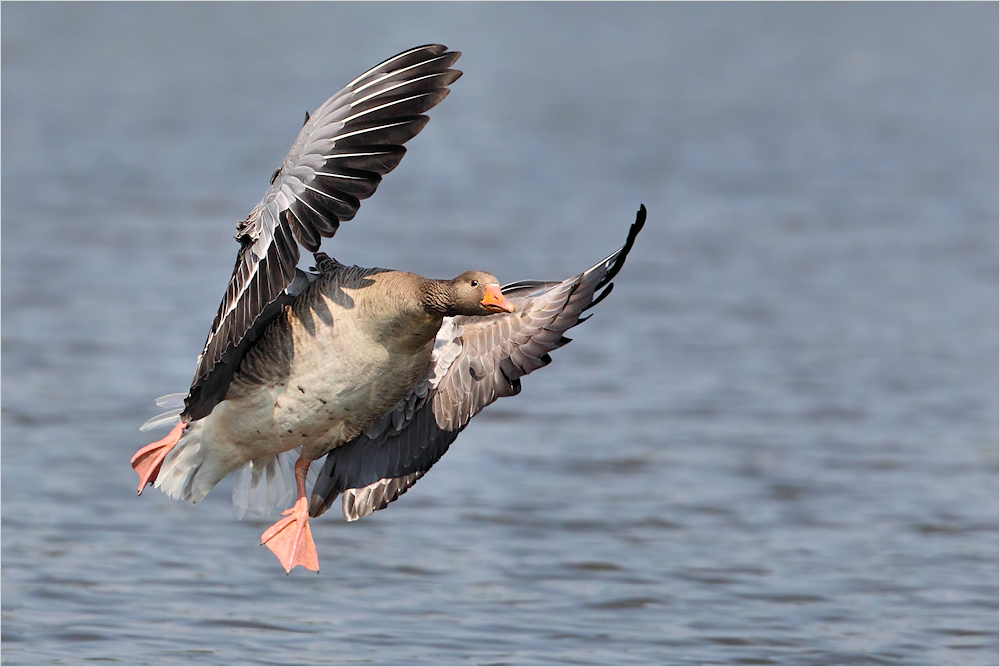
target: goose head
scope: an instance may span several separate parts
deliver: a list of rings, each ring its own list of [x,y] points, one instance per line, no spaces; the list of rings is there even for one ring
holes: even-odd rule
[[[471,316],[484,316],[497,313],[514,312],[514,306],[502,293],[498,280],[491,274],[481,271],[468,271],[451,280],[443,281],[430,281],[424,291],[422,300],[427,311],[446,316],[466,315]]]

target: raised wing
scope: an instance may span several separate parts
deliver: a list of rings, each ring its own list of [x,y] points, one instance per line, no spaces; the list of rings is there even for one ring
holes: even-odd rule
[[[503,287],[503,292],[516,308],[515,312],[479,317],[446,318],[437,337],[430,367],[408,396],[369,427],[364,434],[329,453],[311,494],[310,515],[319,517],[343,493],[343,514],[349,522],[384,508],[403,493],[436,463],[473,417],[498,398],[519,393],[521,377],[551,362],[549,352],[571,341],[562,334],[586,319],[581,314],[604,299],[612,289],[611,279],[619,272],[646,218],[645,206],[640,208],[624,246],[588,271],[561,282],[524,281]]]
[[[281,310],[283,298],[295,278],[300,248],[316,253],[323,237],[332,237],[342,221],[353,219],[361,200],[373,195],[383,175],[396,168],[405,152],[403,144],[421,131],[429,118],[422,114],[439,103],[449,94],[448,86],[461,76],[461,72],[449,69],[461,53],[447,51],[443,45],[426,45],[396,55],[355,79],[309,116],[261,202],[238,227],[236,237],[241,244],[231,279],[198,362],[198,367],[185,404],[184,416],[192,420],[206,416],[223,397],[243,354],[262,335],[267,324]]]

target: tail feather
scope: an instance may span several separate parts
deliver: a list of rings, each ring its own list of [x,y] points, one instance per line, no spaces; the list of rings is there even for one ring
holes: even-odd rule
[[[167,408],[167,411],[148,420],[140,427],[140,431],[144,432],[169,425],[175,424],[177,418],[183,410],[185,394],[181,393],[176,393],[163,396],[156,399],[157,406],[161,408]]]
[[[234,514],[238,521],[246,516],[265,517],[279,504],[290,506],[295,491],[294,470],[294,452],[286,452],[281,454],[264,457],[250,461],[239,469],[236,474],[236,480],[233,490],[233,504]]]
[[[186,393],[175,393],[171,394],[165,395],[156,399],[157,406],[163,408],[183,408],[186,395]]]
[[[290,507],[294,500],[296,492],[294,473],[295,462],[299,455],[299,449],[279,454],[260,458],[247,463],[237,471],[236,482],[233,489],[233,505],[235,517],[240,520],[248,516],[255,517],[267,517],[275,507]],[[314,485],[323,461],[313,461],[307,474],[306,487],[310,489]]]
[[[143,432],[166,426],[175,424],[179,415],[184,407],[179,407],[167,411],[148,420],[138,429]]]
[[[233,489],[234,514],[239,521],[248,516],[265,517],[277,506],[290,507],[295,496],[294,464],[300,453],[299,449],[255,459],[234,470],[226,463],[227,456],[210,442],[205,444],[205,420],[197,420],[190,423],[179,441],[162,463],[154,485],[170,498],[196,503],[203,499],[215,484],[231,472],[236,472],[236,482]],[[178,393],[161,397],[156,400],[158,407],[171,409],[150,419],[139,428],[144,431],[175,424],[184,406],[185,394]],[[307,488],[311,488],[319,473],[322,461],[311,466],[307,478]]]

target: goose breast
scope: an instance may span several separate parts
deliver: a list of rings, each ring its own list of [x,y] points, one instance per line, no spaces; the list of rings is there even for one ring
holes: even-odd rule
[[[243,361],[222,404],[207,418],[206,428],[227,441],[241,444],[246,460],[303,446],[305,453],[315,459],[357,436],[373,421],[407,395],[428,366],[442,318],[426,314],[411,293],[419,277],[402,272],[339,266],[337,271],[324,273],[278,317]]]

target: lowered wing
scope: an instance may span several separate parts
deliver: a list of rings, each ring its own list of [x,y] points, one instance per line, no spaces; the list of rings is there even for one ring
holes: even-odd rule
[[[606,259],[581,274],[561,282],[524,281],[503,287],[503,293],[515,306],[515,312],[487,316],[446,318],[439,332],[429,369],[407,397],[355,439],[329,453],[310,497],[310,515],[319,517],[343,493],[343,514],[350,522],[385,507],[419,480],[447,450],[472,417],[500,397],[518,394],[521,377],[551,362],[549,352],[571,341],[562,334],[586,319],[581,313],[607,297],[613,285],[610,281],[621,268],[646,218],[645,206],[640,208],[625,245]]]

